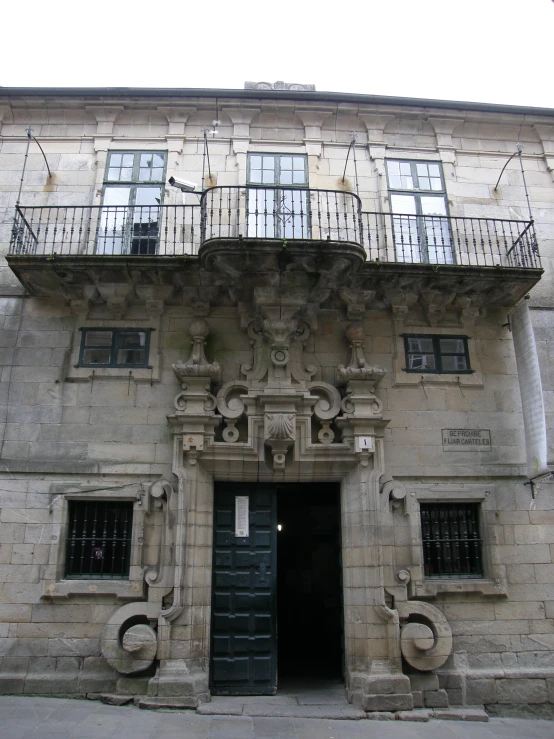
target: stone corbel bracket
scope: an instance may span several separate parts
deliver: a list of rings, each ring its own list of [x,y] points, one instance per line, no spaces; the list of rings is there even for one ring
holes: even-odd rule
[[[209,324],[202,318],[195,318],[189,326],[189,333],[191,337],[193,348],[190,356],[187,362],[179,362],[172,365],[174,373],[177,378],[181,383],[186,384],[187,379],[197,377],[207,378],[216,384],[221,382],[221,368],[218,362],[208,362],[205,355],[205,347],[206,339],[209,334],[210,330]]]
[[[407,492],[404,484],[388,476],[381,480],[380,493],[386,501],[393,509],[397,509],[403,506],[403,512],[406,512],[406,496]]]
[[[111,616],[104,627],[101,638],[101,651],[108,664],[121,674],[130,675],[143,671],[152,665],[157,655],[158,641],[156,632],[152,626],[158,619],[160,612],[160,603],[137,602],[124,605]]]

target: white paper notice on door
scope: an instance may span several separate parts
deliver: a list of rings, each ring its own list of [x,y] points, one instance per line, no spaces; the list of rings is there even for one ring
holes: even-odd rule
[[[249,500],[248,496],[235,496],[235,537],[249,537]]]

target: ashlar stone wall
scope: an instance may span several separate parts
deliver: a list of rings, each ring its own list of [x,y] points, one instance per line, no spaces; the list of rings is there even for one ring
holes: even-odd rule
[[[6,263],[0,274],[0,399],[2,410],[0,453],[0,687],[5,692],[80,694],[112,690],[139,690],[109,667],[99,651],[102,628],[124,602],[145,598],[144,570],[158,564],[161,522],[159,510],[141,511],[149,485],[172,475],[173,447],[168,421],[179,386],[170,367],[190,354],[188,328],[196,313],[178,297],[167,302],[161,315],[150,317],[155,331],[155,377],[109,377],[75,372],[72,364],[79,328],[85,321],[133,327],[144,323],[144,304],[130,302],[125,315],[115,318],[103,304],[92,305],[87,316],[76,315],[62,298],[28,296]],[[424,314],[397,315],[375,305],[363,317],[364,351],[370,362],[387,370],[377,390],[388,424],[383,434],[386,473],[403,487],[406,496],[389,510],[393,524],[385,534],[386,567],[392,581],[400,570],[409,571],[409,596],[435,605],[448,619],[454,638],[452,655],[438,676],[451,704],[554,702],[554,483],[539,483],[533,499],[527,482],[519,385],[506,309],[494,308],[464,325],[432,327]],[[365,210],[389,210],[384,161],[386,157],[442,161],[451,215],[527,219],[528,210],[518,157],[511,161],[497,191],[493,190],[503,165],[519,140],[525,145],[522,158],[545,274],[530,298],[550,430],[554,417],[554,327],[552,271],[554,235],[553,126],[540,116],[377,106],[296,106],[290,102],[241,101],[189,100],[115,100],[108,105],[94,100],[17,99],[4,108],[0,94],[0,249],[6,254],[26,144],[25,129],[29,123],[42,145],[54,176],[49,181],[42,156],[31,143],[22,196],[25,205],[99,205],[107,153],[111,149],[168,150],[168,173],[200,182],[202,175],[202,129],[218,117],[220,133],[209,142],[211,168],[218,186],[244,183],[247,151],[306,152],[312,188],[356,188],[351,161],[341,182],[351,130],[358,132],[356,153],[360,196]],[[84,495],[101,488],[134,503],[136,522],[131,583],[122,600],[113,592],[47,590],[59,580],[56,568],[64,533],[56,499],[66,491]],[[486,562],[483,582],[429,582],[422,574],[419,501],[479,501]],[[442,332],[468,335],[473,375],[433,378],[405,374],[402,334]],[[214,305],[208,318],[211,330],[206,353],[222,365],[222,383],[240,378],[240,366],[252,361],[252,347],[235,305]],[[348,361],[347,316],[335,306],[320,309],[317,326],[304,347],[307,361],[315,366],[317,379],[334,384],[336,365]],[[487,452],[444,452],[440,430],[451,428],[489,429],[493,448]],[[184,640],[201,641],[206,635],[192,632],[192,621],[176,626]],[[181,204],[183,195],[168,186],[164,203]],[[550,433],[550,463],[554,462]]]

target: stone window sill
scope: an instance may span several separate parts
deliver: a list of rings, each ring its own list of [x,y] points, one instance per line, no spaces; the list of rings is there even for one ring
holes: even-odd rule
[[[395,373],[394,382],[394,386],[402,386],[411,387],[425,385],[452,385],[466,387],[476,387],[480,388],[484,386],[482,374],[479,370],[471,373],[448,374],[412,372],[407,372],[401,369]]]
[[[140,600],[145,597],[143,581],[130,580],[100,579],[96,580],[92,579],[80,580],[73,579],[43,583],[42,598],[66,598],[73,595],[83,595],[114,596],[119,600]]]
[[[87,367],[71,367],[66,378],[66,382],[90,382],[94,376],[94,380],[119,379],[123,379],[128,380],[130,375],[132,380],[136,382],[159,383],[160,377],[159,366],[155,367],[143,368],[115,368],[99,367],[95,368]]]
[[[468,580],[444,579],[428,580],[418,583],[413,583],[413,596],[421,598],[434,598],[442,594],[454,594],[458,593],[465,594],[471,593],[487,596],[507,596],[506,584],[488,579],[466,579]]]

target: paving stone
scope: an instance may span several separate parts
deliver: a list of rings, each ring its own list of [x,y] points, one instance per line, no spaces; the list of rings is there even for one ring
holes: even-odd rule
[[[312,705],[313,706],[305,705],[294,706],[282,705],[260,704],[248,706],[244,706],[243,715],[254,716],[278,716],[300,718],[304,718],[358,720],[365,719],[366,715],[364,711],[348,704],[345,702],[345,706],[333,705],[328,706]]]
[[[366,712],[366,719],[370,720],[379,721],[394,721],[397,715],[393,712],[374,711],[376,712]]]
[[[436,719],[445,720],[488,722],[489,718],[484,708],[476,706],[468,706],[461,708],[435,709],[433,713]]]
[[[405,721],[428,722],[430,717],[429,711],[421,710],[416,710],[412,711],[402,711],[396,712],[395,717],[398,720]]]

